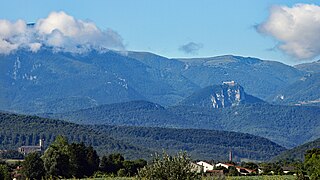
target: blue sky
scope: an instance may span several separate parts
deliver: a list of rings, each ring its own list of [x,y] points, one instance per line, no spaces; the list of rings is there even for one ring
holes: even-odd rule
[[[104,0],[54,0],[31,0],[25,1],[11,0],[1,2],[0,11],[0,19],[7,19],[11,21],[22,19],[28,22],[35,22],[41,18],[45,18],[53,11],[63,11],[69,15],[77,19],[88,20],[94,22],[100,29],[104,30],[110,28],[119,34],[122,38],[126,49],[134,51],[147,51],[168,57],[203,57],[229,54],[256,57],[263,59],[280,61],[289,64],[296,64],[302,62],[293,57],[276,48],[279,42],[274,38],[258,33],[255,26],[264,22],[268,17],[270,12],[270,8],[275,5],[282,5],[290,7],[297,3],[311,4],[320,5],[319,1],[272,0],[268,1],[248,0],[225,0],[221,1],[213,0],[164,0],[160,1],[148,0],[116,0],[112,1]],[[193,42],[195,50],[191,48],[189,54],[183,47]],[[309,61],[314,60],[318,57],[305,58],[304,61]]]

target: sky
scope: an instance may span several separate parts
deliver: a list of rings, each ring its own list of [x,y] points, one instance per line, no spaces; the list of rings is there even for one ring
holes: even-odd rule
[[[245,0],[163,0],[159,1],[151,0],[57,0],[12,0],[8,1],[0,0],[0,53],[9,53],[20,46],[27,46],[34,52],[42,45],[48,45],[73,51],[79,52],[89,47],[97,48],[102,47],[119,50],[140,51],[147,51],[170,58],[183,57],[209,57],[228,54],[255,57],[266,60],[275,60],[291,65],[320,59],[320,31],[320,1],[271,0],[267,1]],[[36,22],[35,30],[30,30],[22,24]],[[82,49],[78,48],[77,44],[81,44]],[[11,44],[7,44],[9,39]]]

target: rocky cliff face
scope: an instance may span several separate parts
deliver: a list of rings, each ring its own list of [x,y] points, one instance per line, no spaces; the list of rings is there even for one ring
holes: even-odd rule
[[[244,88],[237,83],[233,81],[227,81],[229,82],[224,82],[220,85],[218,85],[210,86],[200,90],[184,100],[181,104],[186,105],[207,107],[216,108],[222,108],[234,106],[237,106],[241,104],[252,103],[260,103],[264,102],[260,99],[252,96],[245,93]]]
[[[215,108],[222,108],[232,106],[236,106],[240,104],[242,102],[240,101],[245,101],[245,94],[243,88],[238,84],[233,81],[229,82],[224,82],[220,90],[215,91],[217,92],[212,93],[211,97],[212,107]]]

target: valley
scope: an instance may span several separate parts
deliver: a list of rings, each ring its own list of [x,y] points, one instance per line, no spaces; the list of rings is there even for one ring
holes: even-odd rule
[[[320,179],[320,7],[319,3],[308,0],[300,1],[155,1],[22,1],[13,0],[1,2],[0,19],[0,180],[51,179],[141,179],[150,180],[251,179]]]

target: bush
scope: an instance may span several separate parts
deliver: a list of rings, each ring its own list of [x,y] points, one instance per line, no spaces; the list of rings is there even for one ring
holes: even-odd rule
[[[11,179],[9,169],[7,165],[5,164],[0,164],[0,179],[3,180],[10,180]]]
[[[169,156],[167,153],[163,152],[162,158],[157,154],[156,153],[154,157],[152,163],[146,166],[140,170],[138,174],[140,178],[152,179],[173,180],[180,180],[182,179],[187,180],[200,179],[196,172],[192,170],[192,166],[191,161],[188,155],[184,152],[180,152],[175,156]]]

